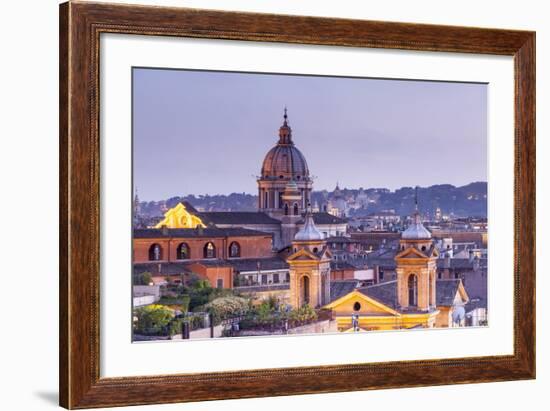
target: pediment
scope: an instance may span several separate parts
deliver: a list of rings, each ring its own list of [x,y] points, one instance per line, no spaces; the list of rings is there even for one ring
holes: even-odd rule
[[[360,315],[376,314],[399,315],[398,312],[382,303],[364,294],[357,290],[354,290],[349,293],[337,299],[324,307],[328,309],[334,309],[337,313],[339,309],[344,309],[351,303],[359,302],[361,304],[361,308],[359,312],[356,312]]]
[[[429,258],[429,257],[414,247],[409,247],[397,254],[395,258],[398,259],[404,259],[425,258]]]
[[[308,250],[303,248],[297,251],[291,255],[287,258],[287,261],[318,261],[319,257]]]

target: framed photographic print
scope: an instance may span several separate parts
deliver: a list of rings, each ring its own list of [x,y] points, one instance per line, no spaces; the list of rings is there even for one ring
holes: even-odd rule
[[[535,42],[534,32],[200,10],[194,9],[70,2],[60,5],[60,404],[68,409],[527,379],[535,377]]]

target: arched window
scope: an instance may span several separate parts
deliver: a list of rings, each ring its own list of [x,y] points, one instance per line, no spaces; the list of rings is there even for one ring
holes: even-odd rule
[[[308,305],[310,302],[310,280],[308,276],[303,276],[301,280],[302,286],[302,298],[301,305]]]
[[[285,204],[284,207],[284,214],[287,215],[288,215],[289,211],[289,209],[288,204]]]
[[[241,253],[241,248],[238,242],[232,242],[229,247],[229,256],[232,257],[240,257]]]
[[[211,242],[209,242],[205,244],[204,249],[204,258],[215,258],[216,256],[216,249],[213,243]]]
[[[178,245],[176,253],[176,258],[180,260],[190,259],[190,250],[188,244],[184,243],[182,243]]]
[[[415,274],[411,274],[408,278],[408,288],[409,306],[412,307],[416,307],[417,305],[417,277]]]
[[[298,205],[299,204],[295,203],[293,209],[293,211],[294,215],[298,215],[299,209]]]
[[[155,243],[150,246],[149,251],[149,260],[152,261],[157,261],[162,260],[162,247],[158,244]]]

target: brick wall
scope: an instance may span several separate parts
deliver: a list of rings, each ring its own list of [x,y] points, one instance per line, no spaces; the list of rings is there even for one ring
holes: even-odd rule
[[[162,247],[161,262],[173,262],[182,261],[177,259],[177,248],[182,243],[186,243],[189,248],[189,260],[199,260],[204,258],[204,250],[205,246],[208,242],[212,242],[216,249],[216,258],[226,259],[229,258],[229,246],[234,240],[240,245],[241,253],[240,258],[260,258],[273,256],[271,240],[271,236],[253,236],[240,237],[210,238],[203,237],[199,238],[160,238],[134,239],[133,246],[133,250],[134,262],[139,263],[150,262],[149,257],[149,249],[154,244],[158,244]]]

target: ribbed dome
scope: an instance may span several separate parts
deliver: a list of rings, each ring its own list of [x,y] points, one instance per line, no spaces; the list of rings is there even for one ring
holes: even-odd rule
[[[402,239],[431,239],[431,233],[425,228],[420,219],[418,212],[415,212],[413,219],[413,223],[402,233]]]
[[[304,156],[294,145],[282,145],[278,144],[268,152],[263,162],[261,174],[263,178],[281,178],[281,176],[286,179],[291,178],[295,180],[307,179],[309,176],[309,170]]]
[[[312,215],[308,212],[305,218],[305,223],[303,227],[298,231],[294,238],[295,241],[319,241],[324,239],[323,235],[316,227],[313,220]]]
[[[286,110],[285,108],[284,122],[279,131],[279,141],[266,155],[263,162],[261,172],[261,178],[266,179],[292,179],[296,181],[305,180],[309,180],[309,170],[304,155],[295,146],[292,140],[292,130],[288,124]]]
[[[413,215],[413,221],[411,225],[403,232],[401,238],[411,240],[426,240],[431,239],[431,233],[426,229],[422,223],[418,209],[418,186],[415,189],[415,211]]]

